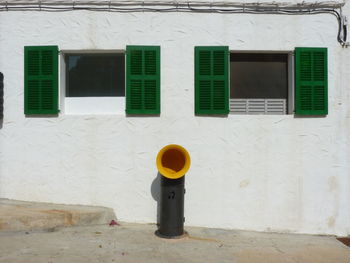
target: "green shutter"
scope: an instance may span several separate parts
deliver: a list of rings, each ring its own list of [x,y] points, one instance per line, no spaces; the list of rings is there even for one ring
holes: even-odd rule
[[[24,92],[25,104],[24,110],[26,115],[39,114],[56,114],[59,112],[58,107],[58,46],[26,46],[24,49],[25,56],[24,63],[24,83],[25,88]]]
[[[126,98],[126,114],[160,114],[160,46],[127,46],[126,50],[127,58],[127,69],[126,73],[127,77]]]
[[[327,57],[327,48],[296,48],[295,51],[295,113],[299,115],[324,115],[328,114],[328,80]]]
[[[229,48],[226,46],[219,46],[217,47],[195,47],[195,114],[202,114],[206,115],[213,114],[229,114],[229,75],[228,73],[229,69],[228,65],[229,59]]]

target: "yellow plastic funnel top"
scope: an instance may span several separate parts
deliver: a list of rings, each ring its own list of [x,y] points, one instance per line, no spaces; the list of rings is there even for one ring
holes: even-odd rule
[[[190,156],[186,149],[178,145],[172,144],[164,147],[160,150],[157,156],[156,162],[158,171],[165,177],[171,179],[176,179],[180,178],[185,175],[185,173],[189,170],[190,166]]]

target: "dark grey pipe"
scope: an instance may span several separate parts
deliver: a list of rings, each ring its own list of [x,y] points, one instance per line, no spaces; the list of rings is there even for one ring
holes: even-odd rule
[[[184,201],[185,187],[184,189],[185,178],[184,176],[178,179],[169,179],[161,175],[160,200],[160,217],[159,228],[156,233],[159,237],[166,238],[181,238],[184,234]]]

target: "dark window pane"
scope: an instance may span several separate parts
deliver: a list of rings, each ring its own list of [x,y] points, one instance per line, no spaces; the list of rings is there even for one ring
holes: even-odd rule
[[[287,77],[288,67],[287,63],[288,59],[288,54],[271,54],[239,53],[231,53],[230,58],[230,97],[239,99],[250,98],[283,98],[287,99],[288,89],[288,79]]]
[[[121,96],[125,96],[125,65],[124,54],[71,54],[66,56],[66,97],[100,97]]]

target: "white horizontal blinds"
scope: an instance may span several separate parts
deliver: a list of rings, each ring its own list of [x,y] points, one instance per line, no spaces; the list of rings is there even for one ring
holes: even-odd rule
[[[266,102],[266,114],[286,114],[287,112],[287,104],[286,99],[267,99]]]
[[[233,114],[262,114],[279,115],[286,114],[286,111],[287,103],[286,99],[230,99],[230,112]]]

